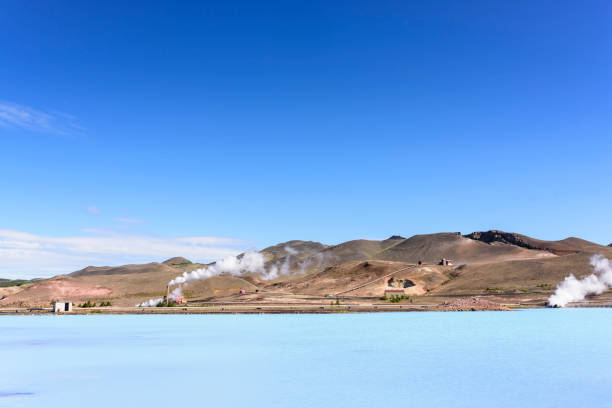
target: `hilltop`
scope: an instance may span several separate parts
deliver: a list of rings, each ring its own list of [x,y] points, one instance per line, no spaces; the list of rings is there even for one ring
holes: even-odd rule
[[[183,292],[189,302],[309,302],[330,297],[377,299],[385,294],[385,290],[395,290],[417,302],[441,302],[457,296],[486,296],[495,300],[505,299],[520,302],[543,302],[561,280],[570,273],[580,277],[590,274],[589,257],[597,253],[612,257],[612,248],[572,237],[557,241],[547,241],[509,232],[490,230],[463,235],[457,232],[417,235],[407,238],[397,235],[381,240],[358,239],[332,245],[311,241],[293,240],[265,248],[259,252],[264,258],[266,271],[275,268],[279,275],[267,281],[257,272],[236,275],[224,274],[186,284]],[[78,303],[88,299],[111,302],[115,305],[132,306],[149,298],[158,298],[165,294],[166,284],[176,276],[212,265],[199,263],[177,256],[162,262],[117,266],[90,266],[68,274],[46,279],[0,288],[0,305],[43,306],[55,299],[69,299]]]

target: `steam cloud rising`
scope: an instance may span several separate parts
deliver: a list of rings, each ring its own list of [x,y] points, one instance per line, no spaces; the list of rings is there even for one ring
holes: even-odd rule
[[[559,307],[564,307],[569,303],[583,300],[589,295],[602,293],[612,286],[612,262],[602,255],[595,255],[590,258],[590,263],[594,269],[594,273],[584,278],[579,280],[572,274],[565,278],[557,288],[554,294],[550,296],[548,302],[550,306]]]
[[[222,274],[228,273],[234,276],[239,276],[246,273],[252,273],[259,274],[263,280],[270,280],[275,279],[283,275],[290,275],[291,257],[297,255],[298,251],[286,245],[284,249],[287,254],[283,262],[277,262],[272,265],[266,270],[265,263],[265,256],[258,252],[253,250],[244,253],[242,257],[229,256],[219,261],[212,265],[189,272],[185,272],[170,281],[167,286],[179,285],[169,295],[169,300],[175,300],[182,295],[182,291],[183,285],[193,281],[205,279]],[[158,299],[151,299],[135,306],[140,307],[152,307],[157,305],[163,301],[163,297]],[[313,260],[309,259],[298,263],[300,273],[305,273],[307,267],[313,264]],[[318,267],[323,263],[323,257],[320,253],[315,255],[314,261]]]

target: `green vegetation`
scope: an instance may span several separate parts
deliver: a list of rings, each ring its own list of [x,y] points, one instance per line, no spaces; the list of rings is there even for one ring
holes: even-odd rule
[[[102,307],[107,307],[112,306],[111,302],[109,301],[105,301],[101,302],[99,306]]]
[[[445,273],[445,274],[449,279],[450,280],[454,279],[460,276],[460,274],[457,270],[453,270],[451,271]]]
[[[388,301],[392,303],[398,303],[405,299],[408,300],[410,299],[410,296],[400,295],[394,295],[390,297],[386,297],[388,296],[386,295],[383,296],[378,299],[385,301]]]
[[[171,301],[165,301],[165,300],[160,302],[155,306],[158,307],[172,307],[176,306],[176,303],[174,301],[170,300]]]
[[[490,292],[498,292],[506,290],[502,287],[487,287],[486,290]]]
[[[0,281],[0,287],[7,287],[20,286],[24,284],[30,283],[33,281],[29,280],[8,280],[6,281]]]
[[[554,286],[552,284],[544,283],[540,283],[542,284],[538,284],[537,287],[544,290],[550,290],[554,289]]]
[[[86,300],[88,301],[84,303],[78,305],[79,308],[87,308],[96,307],[96,303],[92,303],[90,300]]]
[[[100,310],[93,310],[89,312],[92,313],[100,314],[103,312]]]
[[[170,264],[173,266],[183,266],[190,265],[193,263],[189,261],[185,261],[187,262],[175,263]]]
[[[411,298],[409,296],[407,297],[404,295],[395,295],[391,297],[389,301],[392,303],[398,303],[402,301],[403,299],[407,299]]]

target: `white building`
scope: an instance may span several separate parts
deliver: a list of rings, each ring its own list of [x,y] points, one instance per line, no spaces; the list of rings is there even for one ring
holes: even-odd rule
[[[72,312],[72,302],[61,302],[57,301],[53,303],[53,312],[56,313]]]

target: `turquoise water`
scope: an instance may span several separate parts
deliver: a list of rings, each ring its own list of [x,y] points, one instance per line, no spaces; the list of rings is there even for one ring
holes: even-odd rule
[[[513,312],[401,313],[317,315],[46,316],[0,316],[0,406],[21,407],[218,407],[376,407],[393,405],[416,407],[612,407],[612,309],[579,309],[575,310],[534,310]]]

